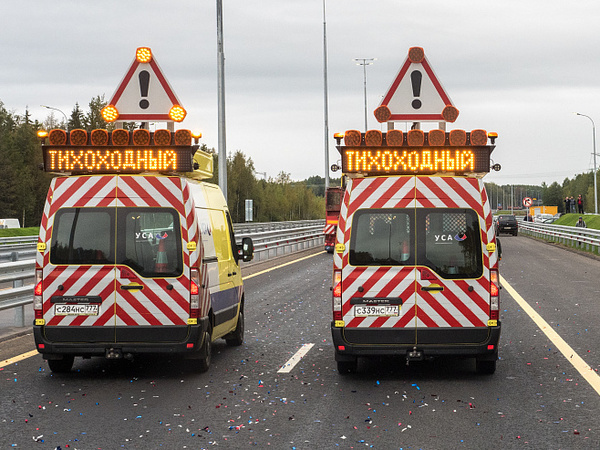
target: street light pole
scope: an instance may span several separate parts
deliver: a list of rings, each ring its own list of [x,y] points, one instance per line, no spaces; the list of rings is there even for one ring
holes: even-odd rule
[[[325,170],[325,190],[327,190],[329,186],[329,154],[328,151],[329,143],[328,104],[328,88],[327,67],[328,63],[327,54],[326,21],[325,0],[323,0],[323,62],[324,70],[323,68],[324,84],[324,148]]]
[[[368,129],[367,120],[367,90],[366,67],[368,65],[372,65],[376,58],[354,58],[354,61],[356,61],[356,64],[363,66],[364,88],[364,102],[365,124],[365,133]]]
[[[593,120],[590,116],[584,115],[586,114],[574,113],[580,116],[586,117],[592,122],[593,130],[593,169],[594,191],[594,214],[598,214],[597,190],[597,178],[596,155],[596,141],[595,124]]]
[[[222,0],[217,0],[217,39],[218,61],[218,169],[218,184],[222,191],[227,202],[227,165],[226,142],[225,107],[225,84],[224,67],[223,32],[222,5]]]
[[[65,121],[65,127],[67,130],[68,132],[68,119],[65,113],[61,110],[57,108],[45,105],[39,105],[47,109],[54,110],[59,112],[64,115]]]

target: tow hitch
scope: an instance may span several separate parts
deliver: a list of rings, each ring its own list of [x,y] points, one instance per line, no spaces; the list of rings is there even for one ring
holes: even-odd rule
[[[406,365],[408,366],[411,360],[412,361],[422,361],[424,358],[423,354],[421,351],[417,350],[417,347],[413,347],[413,350],[408,352],[406,358]]]
[[[108,359],[123,359],[132,360],[134,356],[130,353],[123,354],[122,350],[117,348],[110,348],[106,350],[105,358]]]

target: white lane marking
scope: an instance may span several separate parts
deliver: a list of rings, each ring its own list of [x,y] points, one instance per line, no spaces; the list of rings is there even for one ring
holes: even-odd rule
[[[295,366],[310,350],[314,346],[313,342],[309,344],[304,344],[278,371],[278,373],[289,373]]]
[[[546,335],[554,345],[600,396],[600,376],[573,350],[547,322],[519,295],[513,287],[501,276],[501,284],[519,305],[530,317],[535,323]]]
[[[317,253],[307,256],[294,260],[290,261],[274,267],[259,272],[246,276],[241,277],[244,281],[251,278],[270,272],[289,265],[320,255],[326,252],[324,251]]]

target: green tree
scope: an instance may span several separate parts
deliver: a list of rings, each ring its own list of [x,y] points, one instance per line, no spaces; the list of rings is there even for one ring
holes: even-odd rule
[[[69,130],[78,129],[86,129],[85,117],[83,112],[77,102],[71,113],[71,116],[69,120],[67,125]]]

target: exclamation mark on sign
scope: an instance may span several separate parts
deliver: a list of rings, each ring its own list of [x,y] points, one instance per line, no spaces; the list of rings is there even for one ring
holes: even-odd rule
[[[144,97],[148,96],[149,85],[150,79],[150,72],[144,70],[139,73],[139,79],[141,96],[142,98],[139,103],[140,108],[145,109],[149,108],[149,101]]]
[[[420,96],[421,88],[422,74],[419,70],[415,70],[410,75],[411,79],[413,94],[414,97],[418,97]],[[412,106],[414,109],[418,109],[422,106],[422,102],[417,98],[412,101]]]

